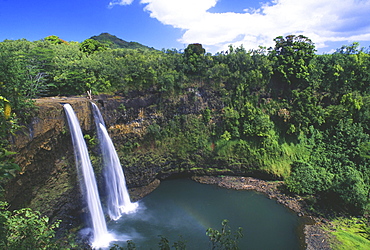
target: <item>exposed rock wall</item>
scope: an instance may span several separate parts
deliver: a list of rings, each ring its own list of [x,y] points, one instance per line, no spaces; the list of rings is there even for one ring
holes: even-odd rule
[[[84,97],[64,98],[54,97],[56,98],[44,98],[36,100],[37,114],[30,123],[20,132],[11,138],[13,151],[17,152],[16,161],[22,169],[21,173],[9,182],[6,187],[6,199],[14,209],[27,206],[40,211],[53,219],[62,219],[64,223],[72,224],[79,223],[76,219],[83,210],[74,159],[72,143],[62,104],[67,103],[71,104],[77,116],[84,134],[92,134],[95,130],[95,124],[92,117],[90,101]],[[110,134],[117,146],[136,137],[144,136],[147,126],[154,121],[158,123],[169,119],[178,114],[200,114],[205,107],[214,108],[222,108],[222,103],[207,92],[189,89],[187,93],[179,97],[175,100],[163,99],[157,93],[133,93],[125,98],[114,96],[103,96],[95,97],[93,101],[99,106]],[[157,183],[157,178],[166,178],[166,174],[160,172],[161,166],[146,166],[142,169],[132,168],[125,173],[128,187],[133,187],[137,188],[152,183]]]
[[[40,211],[44,214],[52,218],[61,218],[66,222],[76,220],[71,218],[71,214],[78,213],[81,207],[80,196],[77,180],[72,144],[62,104],[69,103],[73,106],[83,131],[89,131],[92,127],[90,105],[86,98],[49,98],[36,100],[36,104],[38,108],[37,115],[33,119],[30,124],[26,125],[24,129],[11,138],[13,151],[17,152],[15,160],[22,170],[19,174],[7,184],[5,196],[11,207],[15,209],[27,206]]]

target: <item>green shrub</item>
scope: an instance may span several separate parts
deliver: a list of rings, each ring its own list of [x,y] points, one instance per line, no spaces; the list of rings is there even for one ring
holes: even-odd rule
[[[30,208],[26,208],[18,210],[10,211],[7,208],[8,204],[5,202],[0,202],[0,248],[9,250],[38,249],[61,249],[55,242],[54,239],[55,233],[54,229],[58,228],[60,221],[53,223],[49,223],[49,218],[41,216],[40,212],[31,210]]]

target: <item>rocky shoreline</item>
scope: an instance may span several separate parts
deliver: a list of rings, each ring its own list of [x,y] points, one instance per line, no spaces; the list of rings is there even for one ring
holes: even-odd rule
[[[283,181],[266,181],[250,177],[246,177],[224,176],[220,177],[206,176],[195,176],[191,179],[200,183],[217,185],[224,188],[240,190],[254,190],[265,194],[268,198],[273,199],[297,213],[298,216],[304,216],[311,222],[304,226],[304,230],[306,249],[311,250],[315,250],[320,249],[327,250],[331,249],[329,242],[329,237],[325,231],[321,228],[322,218],[312,215],[307,209],[307,205],[301,197],[297,195],[284,192]]]

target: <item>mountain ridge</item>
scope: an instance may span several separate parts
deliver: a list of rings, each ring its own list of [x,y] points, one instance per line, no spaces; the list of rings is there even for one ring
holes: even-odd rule
[[[89,38],[95,40],[96,40],[108,46],[109,48],[114,49],[120,48],[133,49],[135,49],[156,50],[152,47],[149,47],[144,45],[137,42],[128,42],[114,35],[112,35],[106,32],[104,32],[97,36],[93,36]]]

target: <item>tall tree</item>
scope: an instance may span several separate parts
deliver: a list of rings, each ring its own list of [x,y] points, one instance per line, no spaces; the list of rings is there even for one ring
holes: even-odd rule
[[[289,96],[290,92],[292,89],[305,87],[309,74],[309,64],[315,55],[315,47],[313,42],[308,38],[302,35],[294,36],[296,35],[289,35],[285,37],[281,36],[274,39],[275,43],[275,47],[270,49],[269,55],[274,63],[274,74],[275,78],[283,87],[284,94]]]
[[[193,43],[195,44],[189,44],[186,49],[185,48],[184,54],[186,69],[186,73],[193,75],[200,76],[205,73],[206,68],[205,65],[205,50],[202,46],[202,45],[198,43]]]
[[[92,39],[87,39],[81,43],[80,46],[80,50],[90,55],[91,54],[98,51],[102,51],[107,49],[106,45],[96,40]]]

